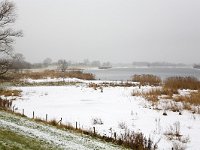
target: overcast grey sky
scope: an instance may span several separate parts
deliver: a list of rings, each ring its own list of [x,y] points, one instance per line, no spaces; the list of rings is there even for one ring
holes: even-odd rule
[[[78,61],[85,59],[118,62],[149,61],[165,61],[179,63],[195,63],[200,62],[200,0],[14,0],[17,7],[18,20],[17,21],[17,28],[22,29],[24,33],[24,37],[17,40],[15,46],[17,52],[23,53],[27,60],[33,62],[41,61],[48,56],[54,60],[62,58],[67,60]]]

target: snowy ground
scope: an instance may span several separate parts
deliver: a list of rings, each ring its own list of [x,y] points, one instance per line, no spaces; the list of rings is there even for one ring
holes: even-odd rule
[[[71,86],[48,86],[26,87],[18,87],[18,89],[22,90],[22,97],[15,101],[14,102],[15,107],[19,113],[24,109],[27,116],[32,117],[32,112],[34,111],[36,116],[45,119],[46,114],[48,114],[48,119],[55,119],[59,120],[62,116],[63,123],[69,123],[75,126],[75,122],[78,122],[78,127],[90,130],[95,126],[98,133],[109,136],[113,136],[113,132],[117,132],[118,137],[124,132],[125,128],[144,133],[144,135],[151,138],[154,142],[158,142],[159,149],[170,149],[175,144],[181,147],[185,147],[188,149],[196,150],[200,149],[199,141],[200,133],[200,115],[184,111],[183,111],[181,116],[176,112],[167,111],[167,116],[163,116],[163,111],[149,109],[149,105],[143,98],[131,96],[132,90],[138,90],[139,87],[103,87],[103,94],[99,89],[95,90],[86,86],[90,81],[86,82]],[[180,134],[182,135],[179,139],[174,137],[169,140],[169,136],[166,136],[166,133],[173,132],[179,127],[180,122]],[[100,120],[101,124],[94,125],[94,120]],[[147,90],[152,87],[142,87],[142,90]],[[101,81],[93,81],[97,83]],[[43,80],[37,82],[43,82]]]
[[[50,126],[41,124],[34,122],[31,121],[27,119],[12,115],[8,113],[0,111],[0,128],[10,130],[24,136],[28,137],[35,138],[46,143],[50,145],[51,143],[53,149],[77,150],[81,149],[82,150],[88,150],[101,149],[110,150],[123,149],[120,147],[114,146],[114,145],[97,140],[91,138],[91,137],[69,132],[70,131],[63,131]]]

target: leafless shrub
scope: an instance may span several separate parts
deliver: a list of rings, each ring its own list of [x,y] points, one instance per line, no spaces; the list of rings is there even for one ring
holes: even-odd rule
[[[180,134],[180,122],[175,122],[174,124],[169,127],[169,128],[165,133],[166,136],[168,136],[168,139],[171,140],[175,138],[176,139],[181,139],[179,138],[183,135]]]
[[[125,147],[128,147],[132,149],[143,150],[149,150],[156,149],[157,145],[152,143],[154,142],[149,138],[148,139],[141,133],[136,133],[133,131],[129,131],[131,130],[126,129],[124,133],[120,135],[119,140],[116,142],[120,142],[121,141]]]
[[[173,144],[173,150],[185,150],[186,148],[186,146],[182,143],[178,141],[174,141]]]
[[[127,126],[125,122],[119,122],[118,125],[119,128],[122,129],[127,129]]]
[[[10,109],[12,105],[12,100],[5,100],[1,98],[0,99],[0,108],[5,109]]]
[[[102,119],[100,118],[92,118],[92,124],[95,125],[102,125],[103,123]]]

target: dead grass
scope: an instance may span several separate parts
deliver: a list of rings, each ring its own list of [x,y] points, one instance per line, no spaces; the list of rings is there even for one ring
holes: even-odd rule
[[[87,80],[94,80],[95,78],[96,77],[92,74],[88,73],[84,73],[81,71],[74,71],[64,72],[64,73],[59,71],[53,70],[44,70],[46,71],[38,72],[32,72],[28,71],[30,72],[18,73],[13,73],[9,75],[13,80],[17,80],[26,78],[37,79],[55,78],[75,78]]]
[[[182,108],[182,109],[194,111],[193,110],[195,107],[195,111],[193,112],[199,112],[199,109],[196,110],[196,106],[197,108],[200,104],[200,82],[197,78],[191,77],[169,77],[163,83],[161,88],[151,89],[150,91],[146,92],[133,92],[132,96],[141,96],[152,103],[153,106],[158,104],[159,100],[162,99],[168,100],[172,100],[175,102],[170,105],[171,106],[166,106],[167,108],[173,111],[180,111],[180,106],[175,103],[180,102],[181,102],[183,107]],[[192,92],[186,95],[180,95],[178,91],[179,89],[183,89],[198,90],[197,92]]]
[[[200,90],[196,91],[198,92],[192,92],[188,95],[181,96],[177,96],[173,99],[177,102],[183,102],[188,103],[194,105],[200,105]],[[186,107],[189,107],[187,105],[186,103]]]
[[[21,95],[21,91],[19,90],[10,90],[4,89],[0,89],[0,95],[4,95],[5,97],[12,96],[20,96]]]
[[[0,98],[0,108],[3,109],[10,109],[12,105],[12,101],[10,100],[4,100]]]
[[[126,130],[122,135],[122,133],[117,137],[119,138],[103,136],[95,132],[95,133],[91,130],[87,130],[73,127],[71,124],[59,124],[57,120],[55,119],[53,119],[47,122],[43,120],[40,118],[35,118],[34,120],[37,122],[42,122],[42,123],[54,126],[60,129],[69,130],[82,134],[90,136],[94,138],[97,138],[107,142],[111,142],[115,144],[120,145],[126,148],[137,149],[146,150],[150,150],[157,146],[155,143],[153,146],[153,143],[151,139],[150,138],[147,140],[142,133],[137,133],[129,131],[131,130]]]
[[[178,90],[179,89],[187,89],[196,90],[200,89],[200,82],[197,78],[193,77],[171,77],[167,78],[164,82],[164,87],[168,89]]]
[[[156,86],[160,85],[162,80],[161,79],[160,77],[153,75],[148,74],[145,74],[141,75],[134,75],[132,79],[134,82],[139,82],[141,86],[142,84],[143,86],[146,85],[151,85]]]
[[[137,92],[135,92],[131,95],[136,96],[141,96],[148,100],[153,102],[157,102],[159,101],[159,97],[162,96],[166,98],[164,99],[172,99],[173,94],[177,94],[178,93],[177,90],[173,90],[164,88],[158,88],[154,89],[149,90],[151,91],[145,92],[141,92],[143,93]]]

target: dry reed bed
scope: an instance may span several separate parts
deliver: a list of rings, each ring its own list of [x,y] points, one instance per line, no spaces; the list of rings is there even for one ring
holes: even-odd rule
[[[62,72],[54,70],[46,70],[42,72],[28,72],[19,74],[19,78],[24,78],[39,79],[43,79],[48,77],[53,78],[77,78],[87,80],[94,80],[95,78],[96,77],[92,74],[88,73],[84,73],[80,71],[76,71]]]
[[[200,113],[199,107],[200,105],[200,82],[197,78],[191,77],[170,77],[163,81],[163,82],[161,86],[150,90],[146,92],[143,92],[133,91],[133,96],[141,96],[152,103],[152,105],[154,105],[158,103],[161,99],[169,100],[173,100],[175,102],[181,102],[183,105],[183,109],[190,110],[196,110],[192,112]],[[133,77],[139,77],[137,81],[142,85],[148,85],[153,86],[157,85],[159,80],[157,80],[159,77],[147,75],[136,75]],[[184,89],[188,89],[192,90],[192,91],[188,93],[190,94],[180,95],[179,90],[183,90]],[[179,109],[177,105],[173,104],[169,109],[178,111],[178,109]],[[132,80],[135,81],[137,80]]]
[[[146,85],[151,85],[156,86],[160,85],[162,81],[160,77],[153,75],[147,74],[143,74],[141,75],[135,75],[132,77],[132,81],[137,82],[141,83],[139,84],[143,86]]]
[[[38,79],[55,78],[75,78],[87,80],[94,80],[95,78],[95,76],[93,74],[89,73],[84,73],[81,71],[74,71],[62,72],[55,70],[44,70],[46,71],[38,72],[32,72],[28,71],[21,73],[10,73],[5,76],[0,77],[1,81],[18,81],[20,79],[29,78],[34,79]]]

